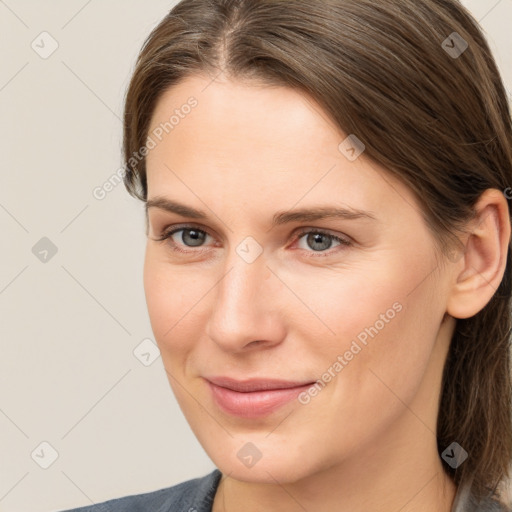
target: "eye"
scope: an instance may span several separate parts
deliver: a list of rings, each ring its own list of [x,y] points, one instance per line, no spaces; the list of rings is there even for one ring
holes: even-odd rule
[[[337,242],[339,246],[350,246],[351,242],[347,239],[329,233],[318,229],[307,229],[309,230],[304,230],[297,235],[297,240],[300,242],[304,238],[307,247],[313,250],[309,251],[303,247],[300,247],[301,250],[305,250],[306,252],[319,253],[318,256],[327,256],[333,253],[332,251],[326,252],[326,249],[331,249],[333,241]],[[313,258],[317,256],[316,254],[312,254]]]
[[[214,238],[206,232],[192,225],[179,226],[167,231],[164,231],[162,235],[154,240],[161,242],[168,241],[172,250],[179,252],[186,253],[203,252],[207,250],[203,245],[207,237]],[[334,241],[340,246],[348,247],[352,245],[350,240],[327,232],[319,229],[308,228],[303,230],[295,236],[295,240],[299,242],[304,238],[306,245],[298,248],[307,253],[312,253],[307,257],[327,256],[331,255],[333,251],[327,251],[327,249],[331,249]],[[176,237],[174,236],[181,232],[181,236]],[[191,249],[182,249],[183,246]],[[199,251],[193,248],[200,249]]]
[[[193,226],[181,226],[183,227],[178,227],[169,231],[165,231],[160,237],[154,240],[162,242],[169,241],[169,244],[173,250],[186,253],[197,252],[192,250],[185,250],[179,247],[180,244],[193,248],[202,247],[201,245],[210,235],[206,232]],[[172,238],[178,233],[182,231],[181,236],[175,238],[179,239],[179,244]]]

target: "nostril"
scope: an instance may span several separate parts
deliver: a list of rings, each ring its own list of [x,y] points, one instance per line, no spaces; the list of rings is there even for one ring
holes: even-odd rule
[[[253,340],[255,341],[250,341],[250,342],[246,344],[244,348],[259,348],[261,344],[262,345],[265,345],[265,340]]]
[[[265,343],[264,340],[254,340],[256,341],[252,341],[247,344],[246,347],[251,346],[258,346],[263,343]]]

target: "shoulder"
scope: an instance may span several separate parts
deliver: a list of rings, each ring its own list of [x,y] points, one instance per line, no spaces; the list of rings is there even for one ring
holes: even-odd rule
[[[499,501],[495,497],[491,495],[481,500],[477,500],[471,491],[471,487],[468,485],[460,486],[457,491],[451,512],[512,512],[512,509],[509,504],[505,504]]]
[[[84,507],[60,512],[145,512],[149,510],[156,512],[170,512],[177,510],[184,512],[210,512],[214,496],[222,475],[216,468],[212,473],[202,477],[189,480],[173,486],[142,494],[127,496]]]

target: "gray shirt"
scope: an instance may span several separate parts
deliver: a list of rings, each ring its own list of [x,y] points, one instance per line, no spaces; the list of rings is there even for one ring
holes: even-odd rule
[[[174,486],[147,493],[114,499],[102,503],[60,512],[211,512],[213,501],[222,473],[217,469],[203,477],[190,480]],[[489,499],[477,505],[469,492],[469,488],[459,487],[454,502],[451,512],[512,512],[511,509]]]

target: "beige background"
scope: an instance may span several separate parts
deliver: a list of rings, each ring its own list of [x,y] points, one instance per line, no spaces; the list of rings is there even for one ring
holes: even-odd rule
[[[0,283],[0,512],[49,512],[103,501],[110,498],[155,490],[211,471],[214,467],[190,431],[170,391],[159,357],[146,367],[133,353],[143,340],[152,338],[141,281],[145,241],[142,204],[131,198],[120,184],[99,201],[92,193],[120,169],[121,117],[124,94],[137,53],[144,39],[175,2],[156,0],[59,0],[44,1],[0,0],[0,141],[0,228],[2,235]],[[512,38],[510,31],[512,0],[469,0],[464,2],[485,28],[510,91],[512,87]],[[46,236],[57,250],[53,256],[47,241],[38,242]],[[59,46],[49,57],[52,44]]]

